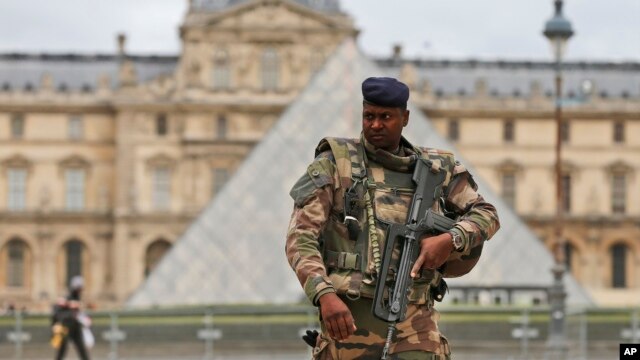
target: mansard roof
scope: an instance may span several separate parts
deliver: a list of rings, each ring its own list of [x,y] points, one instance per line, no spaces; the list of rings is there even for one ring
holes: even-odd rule
[[[219,11],[234,7],[235,6],[251,2],[252,0],[193,0],[190,7],[192,11]],[[317,11],[328,13],[337,13],[341,12],[340,7],[339,0],[287,0],[299,4]]]
[[[119,63],[123,58],[117,55],[107,54],[46,54],[6,53],[0,55],[0,91],[31,89],[35,90],[40,87],[41,79],[45,74],[49,74],[53,80],[54,89],[77,90],[85,89],[90,90],[96,88],[99,77],[107,75],[111,80],[112,86],[118,86],[118,73]],[[164,74],[173,74],[178,60],[178,56],[151,56],[134,55],[126,56],[127,60],[132,61],[135,67],[139,82],[145,82]]]
[[[536,61],[489,60],[417,60],[382,58],[372,59],[384,72],[398,77],[403,66],[410,65],[416,69],[416,84],[420,87],[427,82],[437,96],[458,95],[472,95],[475,91],[475,84],[480,80],[485,81],[488,95],[496,97],[530,96],[533,82],[539,83],[543,95],[552,96],[554,87],[553,63]],[[56,54],[0,53],[0,91],[31,89],[37,89],[44,74],[50,74],[54,82],[54,89],[78,90],[95,88],[99,77],[106,75],[111,79],[112,86],[118,86],[118,65],[122,58],[113,54]],[[575,61],[563,65],[564,85],[563,93],[570,97],[579,97],[584,95],[585,86],[591,85],[591,96],[615,98],[640,98],[640,62],[599,62]],[[149,81],[161,75],[170,75],[174,73],[178,61],[179,55],[127,55],[127,59],[134,63],[139,83]]]
[[[293,202],[287,193],[313,159],[313,150],[321,138],[328,136],[356,137],[360,134],[362,99],[360,89],[362,81],[369,76],[378,76],[384,72],[360,52],[351,38],[341,45],[298,97],[285,111],[220,192],[189,227],[146,280],[129,299],[128,305],[136,307],[223,303],[272,303],[295,302],[304,298],[303,291],[285,258],[284,245]],[[473,173],[484,197],[498,208],[502,228],[486,245],[482,256],[474,271],[463,277],[450,280],[450,285],[462,287],[530,288],[547,289],[552,283],[551,267],[554,263],[552,256],[542,243],[515,213],[461,157],[456,156]],[[413,143],[436,148],[454,149],[453,145],[438,134],[427,117],[410,102],[411,120],[404,135]],[[592,300],[569,273],[565,278],[569,304],[588,304]]]
[[[555,85],[554,63],[542,61],[502,60],[481,60],[475,59],[465,60],[433,59],[413,60],[393,58],[375,58],[375,62],[391,74],[398,76],[403,66],[409,65],[414,67],[417,78],[415,80],[418,85],[428,82],[436,95],[470,95],[474,93],[476,81],[485,80],[488,94],[495,97],[529,96],[534,82],[538,82],[543,95],[550,96],[554,93]],[[563,93],[568,97],[576,97],[587,95],[602,97],[640,97],[640,62],[572,61],[563,63]],[[585,92],[590,86],[590,94]]]

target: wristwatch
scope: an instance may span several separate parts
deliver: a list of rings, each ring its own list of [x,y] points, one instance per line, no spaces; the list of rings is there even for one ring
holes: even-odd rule
[[[453,231],[448,232],[452,235],[452,241],[455,251],[459,251],[463,250],[464,246],[463,241],[461,237],[458,233],[454,231]]]

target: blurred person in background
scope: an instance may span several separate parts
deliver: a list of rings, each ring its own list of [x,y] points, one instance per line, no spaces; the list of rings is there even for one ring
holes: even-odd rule
[[[79,357],[83,360],[90,360],[88,351],[94,344],[94,337],[90,330],[91,320],[88,315],[81,310],[81,298],[84,285],[84,279],[80,276],[75,276],[70,280],[69,291],[67,298],[60,298],[53,307],[52,316],[52,334],[51,345],[56,351],[55,359],[58,360],[64,359],[66,352],[69,339],[73,342]]]

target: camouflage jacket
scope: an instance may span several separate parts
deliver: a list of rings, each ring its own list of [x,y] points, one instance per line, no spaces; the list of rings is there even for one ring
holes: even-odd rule
[[[291,190],[291,195],[295,202],[286,240],[286,253],[288,260],[310,301],[315,305],[320,296],[329,292],[336,292],[353,296],[373,297],[376,279],[375,258],[379,256],[374,249],[384,249],[385,228],[389,222],[404,223],[414,190],[410,168],[402,163],[413,155],[427,158],[447,171],[441,202],[436,202],[432,209],[438,213],[453,212],[460,216],[453,230],[461,236],[465,249],[449,258],[454,262],[462,256],[479,256],[479,252],[474,252],[499,229],[499,222],[495,208],[484,200],[477,192],[477,187],[472,177],[460,163],[456,162],[452,153],[441,150],[415,147],[403,138],[401,150],[404,156],[396,156],[379,149],[375,149],[364,141],[353,139],[326,138],[321,141],[316,151],[316,158]],[[369,192],[375,220],[375,224],[368,224],[365,206],[360,206],[355,216],[361,226],[356,237],[345,224],[345,194],[354,184],[352,169],[363,157],[362,166],[366,167],[367,187],[360,192]],[[432,271],[423,271],[421,277],[415,281],[410,297],[411,302],[422,303],[427,302],[428,287],[433,284],[436,277]],[[375,227],[379,244],[373,244],[368,229],[369,225]]]

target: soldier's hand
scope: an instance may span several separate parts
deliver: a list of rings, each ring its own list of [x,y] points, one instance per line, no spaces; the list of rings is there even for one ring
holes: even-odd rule
[[[451,233],[444,233],[439,235],[430,237],[423,238],[420,242],[420,253],[411,271],[411,276],[414,278],[418,276],[419,270],[423,267],[429,269],[437,269],[443,264],[454,250]]]
[[[351,312],[343,301],[334,293],[328,293],[321,296],[319,300],[322,319],[331,337],[336,340],[344,340],[354,333],[356,327]]]

